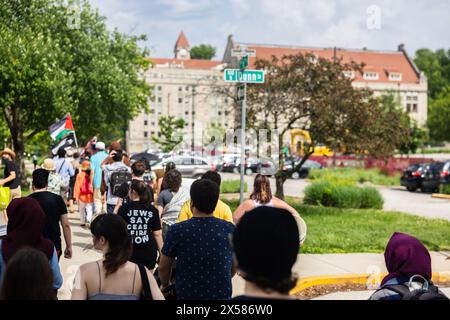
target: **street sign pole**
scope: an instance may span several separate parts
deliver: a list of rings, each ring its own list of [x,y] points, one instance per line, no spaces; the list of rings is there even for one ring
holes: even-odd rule
[[[240,204],[242,204],[244,200],[244,189],[245,183],[244,179],[245,169],[245,146],[246,134],[245,136],[246,130],[246,102],[247,98],[246,91],[247,85],[245,82],[244,87],[244,97],[242,103],[241,127],[241,161],[240,168],[241,166],[240,175]]]

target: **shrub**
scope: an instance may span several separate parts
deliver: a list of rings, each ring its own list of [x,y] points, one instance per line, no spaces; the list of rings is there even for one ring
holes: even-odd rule
[[[440,193],[443,194],[450,195],[450,184],[442,184],[440,187]]]
[[[225,194],[230,193],[239,193],[240,191],[240,181],[238,180],[232,180],[228,181],[222,181],[221,186],[221,193]],[[245,181],[244,186],[244,192],[247,192],[248,188],[248,185]]]
[[[342,184],[324,180],[314,183],[306,188],[305,191],[304,204],[317,205],[329,207],[364,209],[382,209],[384,202],[379,192],[375,188],[369,187],[360,187],[349,184]]]
[[[331,181],[338,180],[343,180],[350,181],[356,184],[359,183],[371,183],[377,185],[383,185],[387,186],[398,185],[400,181],[400,176],[398,173],[394,176],[390,176],[384,172],[378,169],[369,169],[347,168],[337,168],[333,169],[320,169],[322,170],[315,169],[310,171],[308,178],[311,180],[327,180]]]

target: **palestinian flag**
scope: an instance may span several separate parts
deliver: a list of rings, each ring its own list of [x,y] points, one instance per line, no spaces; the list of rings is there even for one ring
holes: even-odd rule
[[[52,154],[55,156],[60,148],[64,148],[66,150],[68,149],[77,147],[76,138],[74,132],[71,132],[60,141],[56,143],[52,146]]]
[[[54,141],[60,141],[62,138],[71,133],[74,133],[74,129],[70,114],[67,114],[65,117],[60,120],[49,127],[49,132],[51,136]]]

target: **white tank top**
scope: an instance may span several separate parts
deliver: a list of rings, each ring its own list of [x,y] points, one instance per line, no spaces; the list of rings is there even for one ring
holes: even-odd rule
[[[253,201],[255,208],[263,206],[273,207],[273,204],[271,199],[268,203],[263,204],[257,201],[258,200],[253,200]]]

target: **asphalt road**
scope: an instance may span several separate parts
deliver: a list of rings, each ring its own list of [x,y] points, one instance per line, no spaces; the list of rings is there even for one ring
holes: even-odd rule
[[[389,188],[385,187],[377,187],[380,191],[385,201],[384,210],[389,211],[397,211],[430,218],[438,218],[445,219],[450,221],[450,200],[432,198],[430,194],[426,194],[418,192],[413,193],[406,191],[406,189],[398,187]],[[286,181],[284,190],[286,196],[303,197],[304,195],[304,190],[308,184],[310,183],[304,180],[294,180],[290,179]],[[228,173],[221,173],[223,180],[238,180],[240,175]],[[245,179],[249,187],[249,192],[251,192],[253,188],[253,182],[254,176],[246,176]],[[271,177],[271,186],[274,193],[275,191],[275,179]]]

